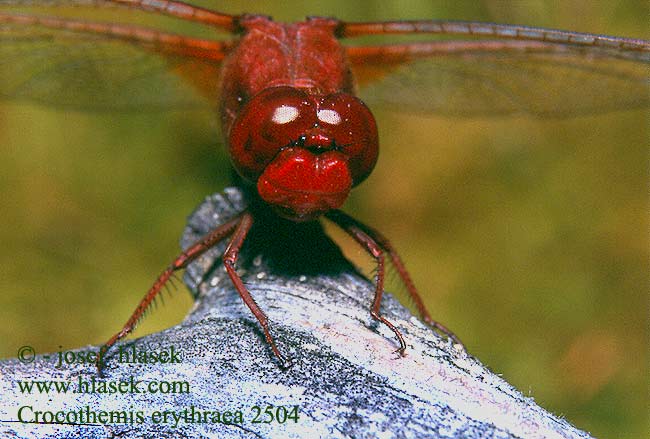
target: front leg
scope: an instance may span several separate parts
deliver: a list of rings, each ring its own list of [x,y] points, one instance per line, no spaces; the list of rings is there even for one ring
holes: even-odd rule
[[[291,363],[290,359],[283,356],[279,350],[270,332],[268,318],[255,301],[245,286],[241,278],[236,271],[236,263],[238,259],[240,250],[249,231],[253,223],[253,217],[250,213],[246,212],[242,216],[240,221],[223,256],[223,263],[232,282],[242,299],[256,318],[262,327],[267,342],[283,367],[288,367]]]
[[[432,319],[421,298],[405,266],[397,252],[389,241],[383,235],[373,228],[362,223],[341,211],[336,210],[326,214],[326,217],[333,221],[349,234],[358,242],[365,247],[377,261],[378,265],[377,278],[377,286],[381,282],[383,288],[384,266],[383,253],[380,258],[374,256],[377,251],[376,247],[386,252],[397,270],[399,275],[415,305],[422,320],[430,326],[446,336],[456,344],[463,346],[459,338],[450,330],[440,323]],[[377,293],[376,291],[373,306],[373,310],[376,304],[378,312]],[[392,330],[401,338],[398,331]],[[379,300],[381,300],[381,294],[379,294]]]
[[[360,244],[364,247],[369,254],[374,258],[377,263],[377,267],[375,279],[375,290],[374,297],[370,312],[372,317],[389,327],[395,334],[401,347],[396,351],[403,355],[406,348],[406,344],[400,331],[393,324],[380,314],[381,300],[384,292],[385,264],[384,251],[374,238],[364,231],[356,220],[340,211],[336,210],[327,213],[326,216],[338,225]]]

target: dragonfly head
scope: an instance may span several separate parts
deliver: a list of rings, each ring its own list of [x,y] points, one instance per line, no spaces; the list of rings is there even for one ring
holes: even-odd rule
[[[229,132],[229,145],[231,159],[236,170],[244,178],[256,184],[259,195],[281,215],[296,221],[310,220],[330,210],[339,208],[347,198],[351,188],[365,179],[373,169],[378,155],[378,137],[375,119],[364,103],[357,98],[345,93],[338,93],[322,96],[310,94],[298,88],[283,86],[268,88],[254,96],[243,108],[235,120]]]

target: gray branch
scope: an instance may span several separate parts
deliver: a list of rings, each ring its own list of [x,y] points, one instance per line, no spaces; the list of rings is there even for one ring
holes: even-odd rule
[[[1,361],[0,434],[2,438],[456,438],[590,438],[564,420],[545,411],[468,354],[436,334],[386,293],[382,313],[400,329],[408,345],[405,357],[396,355],[397,342],[392,332],[372,319],[369,312],[373,288],[346,260],[315,223],[289,228],[257,221],[242,251],[240,274],[260,307],[267,312],[280,350],[293,359],[293,365],[285,370],[274,358],[259,325],[233,287],[219,260],[225,244],[215,247],[189,267],[184,278],[197,300],[188,317],[179,325],[158,333],[116,345],[108,359],[104,377],[99,378],[92,363],[57,366],[58,355],[37,355],[33,363],[13,359]],[[208,198],[190,218],[182,242],[183,248],[246,207],[241,191],[232,188]],[[67,392],[23,387],[34,381],[70,383]],[[140,360],[152,360],[154,352],[172,363],[132,363],[134,349]],[[83,359],[82,352],[97,352],[95,345],[73,351],[67,358]],[[56,419],[64,423],[35,423]]]

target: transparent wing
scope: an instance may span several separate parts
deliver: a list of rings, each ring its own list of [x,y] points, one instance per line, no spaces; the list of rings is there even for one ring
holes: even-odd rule
[[[518,53],[506,50],[498,52],[445,53],[390,65],[385,62],[378,64],[367,62],[354,68],[362,78],[376,79],[361,90],[361,96],[370,104],[383,105],[397,109],[460,116],[477,116],[525,113],[545,117],[558,117],[646,107],[650,106],[650,76],[648,63],[609,56],[605,53],[587,55],[573,51],[545,52],[522,51]]]
[[[231,33],[234,29],[237,17],[176,0],[160,0],[156,1],[146,0],[0,0],[0,8],[29,8],[37,10],[51,9],[61,11],[71,7],[87,14],[90,10],[96,12],[101,10],[125,8],[134,11],[141,11],[160,16],[168,16],[178,18],[185,21],[204,24],[214,29],[218,28]]]
[[[372,34],[420,34],[463,35],[477,40],[430,41],[381,46],[347,47],[352,66],[362,88],[361,95],[368,102],[377,105],[382,104],[396,109],[456,116],[480,116],[525,113],[546,117],[558,117],[636,108],[647,108],[650,104],[650,41],[519,26],[469,22],[423,21],[419,22],[345,23],[342,32],[345,37]],[[480,40],[479,37],[499,37],[499,40]]]
[[[228,49],[228,43],[185,37],[135,25],[121,25],[105,22],[93,22],[74,19],[0,12],[0,98],[33,101],[53,106],[89,110],[193,108],[216,105],[220,62]],[[128,14],[132,12],[125,8],[124,13]]]

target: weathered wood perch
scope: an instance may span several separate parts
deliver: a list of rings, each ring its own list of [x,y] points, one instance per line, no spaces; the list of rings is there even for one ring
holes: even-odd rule
[[[293,366],[282,370],[264,340],[259,325],[237,294],[219,261],[223,244],[190,266],[184,279],[196,296],[195,307],[179,326],[116,346],[109,358],[104,378],[98,378],[93,364],[72,364],[57,369],[57,356],[37,356],[33,363],[25,364],[16,359],[1,361],[0,437],[5,438],[481,438],[589,438],[566,421],[548,413],[474,359],[433,332],[387,294],[382,312],[401,329],[408,346],[405,358],[394,353],[397,343],[391,331],[373,321],[368,312],[373,285],[358,274],[316,224],[287,229],[276,224],[271,230],[253,229],[266,236],[250,236],[240,262],[242,276],[251,292],[272,321],[272,329],[281,350],[293,358]],[[246,204],[239,189],[227,189],[224,194],[209,197],[191,217],[182,241],[183,247],[240,210]],[[119,363],[119,348],[132,345],[140,352],[169,351],[173,348],[180,362],[163,364]],[[65,393],[20,392],[19,380],[55,380],[73,386]],[[20,423],[18,412],[24,421],[34,421],[38,410],[42,421],[54,416],[77,425]],[[97,393],[105,383],[122,382],[126,393]],[[185,393],[147,393],[152,382],[155,388],[189,392]],[[260,407],[258,421],[269,421],[267,406],[275,418],[272,422],[253,422]],[[110,411],[126,417],[110,423]],[[91,345],[73,352],[97,351]]]

